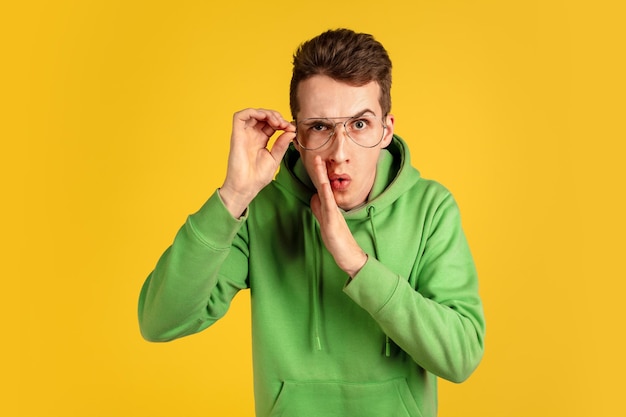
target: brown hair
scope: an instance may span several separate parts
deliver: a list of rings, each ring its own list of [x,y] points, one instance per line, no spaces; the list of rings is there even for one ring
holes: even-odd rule
[[[325,75],[339,81],[358,86],[364,85],[372,81],[378,82],[380,89],[380,96],[379,100],[384,116],[388,114],[391,108],[391,61],[384,47],[371,35],[363,33],[357,33],[348,29],[338,29],[327,31],[310,40],[302,43],[296,51],[293,58],[293,72],[290,87],[290,108],[294,120],[299,110],[297,91],[299,83],[315,75]]]

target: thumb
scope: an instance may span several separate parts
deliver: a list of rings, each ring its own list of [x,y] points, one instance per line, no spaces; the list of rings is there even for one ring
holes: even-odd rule
[[[279,161],[282,159],[288,148],[290,143],[295,137],[295,132],[291,132],[285,131],[277,138],[270,151],[270,155],[271,154],[274,160]]]
[[[310,204],[312,211],[319,223],[321,220],[322,213],[321,212],[321,203],[320,198],[318,194],[315,194],[311,199]]]

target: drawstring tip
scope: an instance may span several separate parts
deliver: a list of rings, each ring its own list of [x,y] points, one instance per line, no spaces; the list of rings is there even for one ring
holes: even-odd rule
[[[389,339],[387,336],[385,346],[385,355],[386,357],[390,357],[391,353],[391,348]]]
[[[317,350],[322,350],[321,343],[319,336],[316,336],[316,346]]]

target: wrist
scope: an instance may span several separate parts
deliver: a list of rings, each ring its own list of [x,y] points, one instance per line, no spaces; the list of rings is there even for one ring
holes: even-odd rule
[[[368,257],[367,253],[361,251],[358,256],[355,256],[354,261],[350,266],[345,268],[344,271],[348,274],[351,279],[353,279],[364,266],[367,263]]]
[[[225,184],[217,190],[222,201],[227,209],[234,218],[240,218],[243,214],[254,197],[246,194],[235,191],[231,188]]]

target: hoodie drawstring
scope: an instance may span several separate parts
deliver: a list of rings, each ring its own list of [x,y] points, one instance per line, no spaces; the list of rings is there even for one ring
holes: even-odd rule
[[[367,211],[372,231],[372,235],[374,251],[375,258],[378,260],[379,258],[378,244],[375,224],[374,220],[375,210],[375,206],[368,206]],[[385,349],[384,347],[386,357],[391,357],[391,342],[389,336],[385,334]]]
[[[375,207],[373,206],[368,206],[367,211],[372,231],[373,244],[374,250],[374,254],[376,259],[379,259],[378,248],[378,244],[377,240],[376,229],[374,221]]]
[[[320,322],[320,308],[319,289],[320,269],[318,255],[318,251],[320,247],[320,244],[317,233],[315,216],[311,215],[310,220],[311,231],[313,246],[314,246],[311,251],[313,255],[313,276],[311,280],[311,299],[313,318],[312,335],[311,335],[314,346],[316,350],[322,350],[321,341],[319,330]]]

